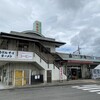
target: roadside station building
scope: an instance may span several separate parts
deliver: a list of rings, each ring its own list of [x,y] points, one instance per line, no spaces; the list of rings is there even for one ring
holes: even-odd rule
[[[38,33],[38,28],[36,27],[37,32],[32,31],[34,30],[29,31],[19,32],[13,32],[7,33],[1,32],[0,35],[0,70],[1,82],[8,85],[19,86],[28,85],[41,82],[48,82],[55,81],[59,80],[60,76],[59,75],[59,70],[55,64],[54,63],[55,58],[54,57],[51,52],[55,52],[55,48],[65,44],[66,43],[62,42],[55,41],[55,39],[44,37],[39,31]],[[67,79],[66,74],[65,76],[62,72],[63,78],[63,79]],[[36,21],[35,23],[37,23]]]
[[[11,31],[10,33],[1,32],[0,35],[0,78],[1,82],[7,85],[20,86],[29,85],[38,83],[58,81],[67,80],[67,77],[71,76],[71,80],[72,79],[86,78],[87,77],[90,70],[90,68],[94,68],[96,66],[100,63],[100,58],[93,59],[89,56],[84,56],[86,58],[80,58],[81,56],[83,57],[83,55],[72,55],[64,53],[57,53],[55,49],[65,44],[64,42],[55,41],[55,39],[44,37],[41,33],[41,27],[40,29],[41,23],[37,21],[34,23],[35,31],[31,30],[28,31],[18,32]]]

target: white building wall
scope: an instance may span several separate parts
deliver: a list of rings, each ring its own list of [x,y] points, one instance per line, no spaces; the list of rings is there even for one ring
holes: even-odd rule
[[[56,52],[55,51],[55,46],[51,46],[50,48],[52,53]]]
[[[16,62],[18,63],[14,62],[16,63],[8,63],[5,65],[4,65],[2,70],[4,70],[5,68],[6,72],[6,76],[5,77],[3,76],[3,82],[7,85],[10,83],[8,82],[12,82],[12,78],[14,78],[14,70],[28,70],[26,71],[30,72],[30,69],[32,73],[28,75],[30,75],[29,78],[31,78],[31,75],[34,74],[34,75],[38,74],[42,74],[41,70],[36,67],[38,66],[36,66],[32,63],[27,63],[23,62],[25,63]],[[3,75],[3,73],[1,74]],[[12,77],[11,78],[11,76],[12,76]],[[30,79],[30,81],[31,81],[31,80]]]
[[[37,62],[45,69],[44,74],[44,81],[47,81],[47,70],[51,70],[52,72],[52,81],[55,81],[60,80],[60,73],[59,75],[60,72],[58,68],[52,64],[49,64],[49,67],[48,64],[46,62],[41,59],[41,63],[40,61],[40,57],[36,54],[35,55],[35,61]],[[66,75],[63,74],[63,80],[66,80],[67,79]]]
[[[50,52],[55,52],[55,45],[54,45],[51,43],[47,43],[43,42],[43,44],[45,47],[50,48]]]
[[[32,72],[32,73],[37,74],[43,74],[44,76],[44,82],[48,81],[47,80],[47,70],[51,70],[52,72],[52,81],[55,81],[60,79],[60,74],[58,73],[60,73],[59,69],[55,66],[53,65],[55,64],[51,64],[47,65],[49,64],[47,63],[36,54],[35,55],[33,58],[34,59],[27,59],[29,60],[14,58],[16,59],[10,59],[11,63],[12,61],[14,62],[9,65],[10,67],[9,68],[10,72],[9,70],[10,73],[12,69],[13,72],[15,69],[29,69],[30,70],[31,68]],[[63,80],[66,80],[67,76],[66,78],[66,75],[63,74]],[[8,71],[8,65],[5,65],[5,66],[7,69]],[[37,63],[37,66],[34,66],[34,63]],[[39,70],[40,69],[42,70]]]
[[[50,70],[52,70],[52,79],[53,81],[57,81],[60,80],[60,73],[59,69],[55,66],[52,65],[54,64],[50,64],[49,69]],[[66,80],[67,78],[67,76],[63,74],[62,79],[62,80]]]

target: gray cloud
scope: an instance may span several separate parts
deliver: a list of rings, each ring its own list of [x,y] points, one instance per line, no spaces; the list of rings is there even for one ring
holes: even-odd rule
[[[71,39],[71,45],[77,46],[75,45],[81,45],[79,46],[83,48],[82,52],[85,54],[94,55],[98,56],[99,52],[99,48],[100,44],[99,46],[100,42],[100,33],[99,35],[100,31],[100,30],[96,31],[95,30],[94,28],[90,27],[87,28],[79,32],[79,34],[78,34],[72,38]]]
[[[61,9],[74,10],[78,10],[79,9],[84,5],[85,1],[85,0],[84,1],[83,3],[83,0],[56,0],[57,4],[58,2],[58,7],[62,8]]]
[[[56,38],[56,40],[62,41],[68,43],[59,49],[65,52],[65,50],[72,50],[69,52],[76,50],[78,43],[81,47],[85,47],[84,48],[82,51],[82,53],[86,54],[95,55],[100,55],[99,52],[99,40],[100,34],[99,36],[100,28],[100,4],[100,0],[36,0],[0,0],[0,31],[3,31],[8,32],[13,30],[14,31],[22,31],[26,30],[31,29],[34,27],[32,26],[34,21],[37,20],[41,21],[43,26],[42,28],[43,32],[44,35],[48,37]]]

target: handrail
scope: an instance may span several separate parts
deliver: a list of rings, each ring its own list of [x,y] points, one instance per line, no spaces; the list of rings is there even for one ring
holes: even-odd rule
[[[55,62],[53,62],[54,66],[56,66],[59,70],[59,68]]]
[[[40,53],[35,51],[36,54],[47,63],[49,63],[49,62],[46,58],[45,60],[45,56],[44,58]]]

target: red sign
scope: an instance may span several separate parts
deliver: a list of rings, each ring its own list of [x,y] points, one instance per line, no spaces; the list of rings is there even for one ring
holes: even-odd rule
[[[84,61],[72,60],[68,60],[68,63],[72,63],[79,64],[92,64],[94,62],[90,61]]]
[[[63,80],[63,67],[60,67],[60,80]]]

